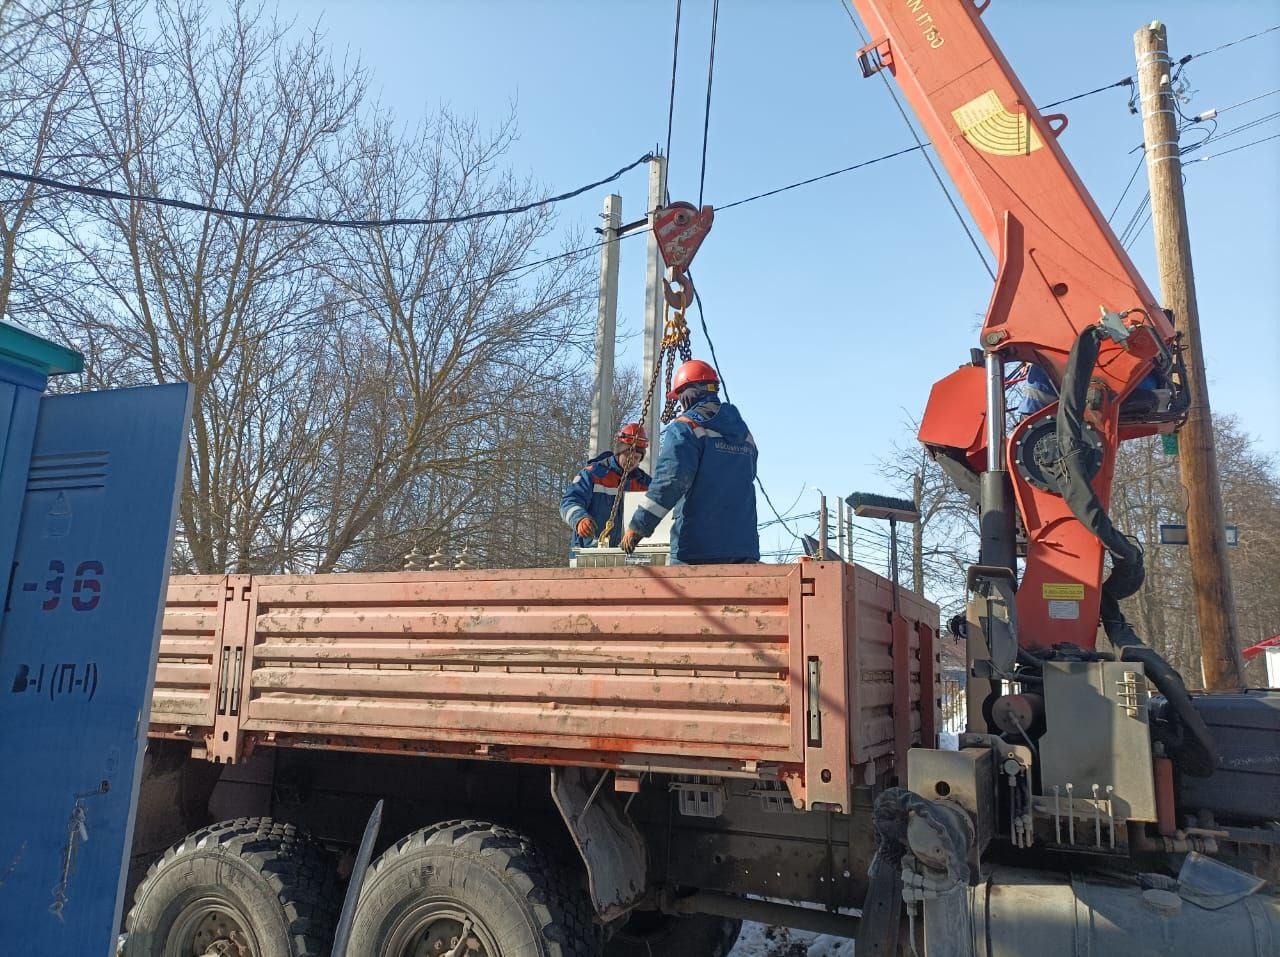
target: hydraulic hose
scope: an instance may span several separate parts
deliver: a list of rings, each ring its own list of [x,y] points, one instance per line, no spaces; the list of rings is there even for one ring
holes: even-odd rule
[[[1069,355],[1063,378],[1056,427],[1063,471],[1059,478],[1059,490],[1074,515],[1100,540],[1112,556],[1112,569],[1101,589],[1100,618],[1109,640],[1120,651],[1122,660],[1140,662],[1149,679],[1168,700],[1183,729],[1184,741],[1174,756],[1185,773],[1200,777],[1211,775],[1219,762],[1216,746],[1206,724],[1195,709],[1180,674],[1153,649],[1145,645],[1125,619],[1119,602],[1139,590],[1145,577],[1141,546],[1118,530],[1096,496],[1085,470],[1085,459],[1088,449],[1085,438],[1085,412],[1092,373],[1098,357],[1102,330],[1095,325],[1080,333]]]
[[[1141,663],[1147,676],[1167,700],[1183,731],[1183,739],[1172,755],[1183,772],[1195,777],[1209,777],[1218,766],[1220,758],[1212,735],[1193,703],[1180,674],[1155,650],[1145,645],[1125,619],[1116,601],[1108,596],[1104,589],[1101,606],[1102,623],[1112,645],[1121,650],[1121,660]]]
[[[1090,450],[1085,438],[1085,412],[1092,373],[1098,356],[1101,331],[1098,327],[1090,327],[1081,333],[1070,352],[1063,378],[1056,420],[1056,428],[1063,469],[1059,490],[1072,512],[1102,543],[1112,555],[1112,569],[1102,589],[1117,602],[1136,593],[1143,583],[1145,574],[1141,549],[1115,526],[1094,492],[1085,470],[1086,456]]]

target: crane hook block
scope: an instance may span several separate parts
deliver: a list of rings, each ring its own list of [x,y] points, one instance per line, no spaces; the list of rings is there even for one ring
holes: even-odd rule
[[[671,308],[680,311],[684,311],[693,300],[695,292],[691,277],[687,272],[673,272],[670,279],[663,279],[665,301]]]
[[[676,202],[657,210],[654,217],[653,228],[665,265],[677,274],[686,272],[702,242],[713,225],[714,213],[712,206],[703,206],[701,211],[688,202]]]

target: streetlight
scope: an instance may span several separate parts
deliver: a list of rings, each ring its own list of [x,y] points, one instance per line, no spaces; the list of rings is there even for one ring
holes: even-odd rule
[[[890,527],[890,568],[893,587],[893,610],[896,614],[899,610],[898,584],[898,562],[896,526],[899,520],[914,523],[919,521],[920,515],[914,503],[910,500],[871,493],[854,492],[847,496],[845,502],[853,508],[855,517],[888,520]]]

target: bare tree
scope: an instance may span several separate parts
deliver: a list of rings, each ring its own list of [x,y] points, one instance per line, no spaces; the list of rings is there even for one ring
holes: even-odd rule
[[[379,344],[362,359],[382,368],[364,377],[357,405],[361,427],[336,429],[324,450],[327,512],[312,528],[317,570],[345,567],[347,554],[396,501],[433,499],[445,509],[434,521],[450,522],[481,500],[495,507],[518,480],[502,468],[555,410],[564,381],[578,370],[591,333],[586,315],[592,285],[580,259],[529,279],[518,268],[552,229],[554,213],[545,205],[517,215],[427,226],[399,227],[335,234],[319,267],[343,306],[346,327]],[[386,116],[364,126],[349,144],[332,179],[344,211],[387,217],[454,217],[474,209],[514,207],[528,202],[539,193],[533,184],[494,170],[515,132],[512,118],[490,133],[444,109],[410,137],[399,137]],[[473,498],[428,491],[442,482],[472,491]]]
[[[1143,588],[1123,605],[1138,634],[1164,654],[1193,685],[1202,681],[1199,640],[1196,630],[1193,587],[1185,547],[1160,545],[1159,525],[1185,523],[1185,506],[1175,458],[1164,454],[1156,437],[1126,443],[1118,453],[1111,509],[1119,524],[1144,545],[1146,578]],[[1214,425],[1227,522],[1239,526],[1240,546],[1229,551],[1233,579],[1241,640],[1249,644],[1280,632],[1280,580],[1275,569],[1280,566],[1280,480],[1274,460],[1258,451],[1255,444],[1231,416],[1216,416]],[[1256,665],[1255,682],[1262,682],[1261,665]]]
[[[79,0],[41,18],[14,18],[27,7],[0,0],[0,52],[11,49],[25,72],[6,73],[0,119],[17,132],[7,164],[145,196],[170,197],[209,207],[343,219],[423,218],[449,220],[440,224],[351,230],[315,223],[281,224],[132,200],[23,189],[1,197],[5,316],[16,312],[87,354],[86,384],[103,387],[182,380],[195,388],[191,452],[179,514],[175,570],[206,573],[394,568],[413,544],[466,544],[479,564],[560,564],[567,537],[556,508],[564,484],[586,456],[585,362],[595,285],[587,257],[569,255],[536,273],[522,264],[545,256],[555,221],[551,206],[498,217],[467,217],[471,211],[527,205],[545,188],[503,170],[502,160],[516,133],[511,115],[491,130],[442,109],[410,132],[365,97],[363,71],[331,61],[323,36],[283,22],[244,0],[214,21],[195,0],[159,0],[143,19],[129,0]],[[636,405],[640,385],[635,379],[622,404]]]
[[[315,353],[298,347],[299,337],[282,335],[322,307],[322,286],[307,257],[316,243],[315,229],[240,220],[141,203],[94,200],[61,222],[60,239],[76,256],[79,284],[92,294],[67,296],[60,302],[62,322],[75,321],[79,335],[67,337],[90,344],[93,371],[100,381],[189,381],[195,390],[190,462],[180,509],[180,537],[189,567],[198,571],[247,570],[255,565],[256,536],[280,507],[299,456],[315,455],[313,410],[322,400],[305,364]],[[132,193],[165,195],[209,205],[271,212],[318,213],[331,198],[320,161],[353,121],[363,95],[363,75],[335,68],[316,32],[290,41],[287,26],[240,2],[233,5],[223,26],[210,28],[201,8],[184,0],[163,0],[155,7],[160,29],[154,58],[136,55],[148,41],[117,21],[117,56],[111,68],[84,74],[95,112],[95,159],[105,177]]]
[[[92,128],[89,92],[83,81],[84,70],[98,65],[110,49],[110,36],[100,28],[100,5],[90,0],[40,3],[27,0],[0,0],[0,166],[32,176],[80,178],[86,170],[87,131]],[[66,206],[67,198],[34,183],[8,180],[0,184],[0,317],[10,321],[38,323],[44,314],[43,295],[63,267],[62,252],[47,231],[50,223]],[[132,8],[121,7],[120,17],[132,18]]]
[[[928,596],[943,608],[944,617],[962,610],[966,601],[965,580],[967,566],[976,560],[978,536],[977,513],[967,495],[960,491],[946,475],[926,448],[914,441],[909,444],[895,445],[893,455],[880,463],[881,473],[897,491],[914,501],[921,517],[911,536],[911,578],[914,591]],[[913,437],[918,427],[913,421],[903,426]]]

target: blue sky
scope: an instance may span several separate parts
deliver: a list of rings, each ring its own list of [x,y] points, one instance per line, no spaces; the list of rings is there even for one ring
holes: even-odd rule
[[[920,414],[932,382],[966,359],[993,286],[920,155],[913,154],[722,213],[698,257],[695,271],[729,390],[760,442],[760,473],[778,508],[786,508],[807,487],[799,508],[813,508],[813,491],[885,490],[876,463],[911,437],[904,423]],[[344,47],[370,68],[376,95],[407,122],[440,104],[495,122],[515,103],[521,134],[507,160],[558,192],[601,177],[665,140],[674,0],[422,0],[279,0],[280,13],[323,25],[339,53]],[[911,145],[911,137],[879,80],[863,81],[853,58],[860,41],[836,0],[723,0],[720,10],[705,201],[717,205]],[[1192,240],[1213,407],[1237,415],[1268,452],[1280,454],[1280,278],[1280,139],[1186,168]],[[1157,14],[1167,23],[1173,55],[1199,51],[1280,23],[1280,0],[1243,2],[994,0],[984,20],[1036,102],[1045,103],[1120,79],[1133,70],[1132,33]],[[1136,164],[1142,123],[1126,109],[1127,90],[1113,90],[1065,106],[1071,124],[1060,142],[1105,213],[1114,206]],[[711,0],[685,0],[669,190],[673,199],[697,200]],[[1196,113],[1280,88],[1279,31],[1191,62],[1185,70],[1195,94],[1185,111]],[[620,320],[630,334],[618,362],[638,366],[645,246],[637,239],[623,244]],[[604,190],[561,205],[561,226],[587,230],[597,224]],[[646,174],[637,169],[614,187],[623,197],[623,221],[644,215]],[[1280,110],[1280,94],[1231,111],[1220,120],[1221,131]],[[1152,289],[1158,289],[1149,227],[1130,249]],[[1280,132],[1278,119],[1198,152],[1209,155]],[[1146,189],[1142,173],[1116,219],[1121,227]],[[765,550],[783,546],[785,535],[766,533]],[[706,351],[695,322],[695,355]]]

